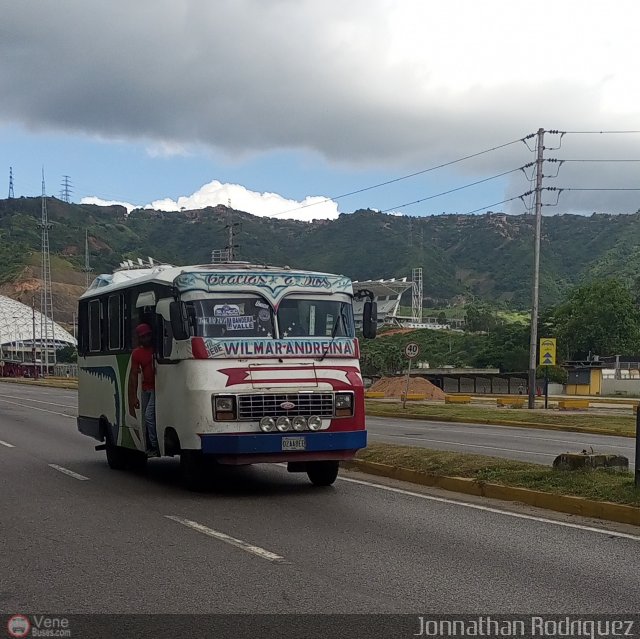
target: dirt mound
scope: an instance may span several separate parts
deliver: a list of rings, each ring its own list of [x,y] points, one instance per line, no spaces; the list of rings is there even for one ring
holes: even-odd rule
[[[405,391],[406,387],[406,377],[389,377],[381,379],[371,386],[370,391],[373,392],[384,393],[385,398],[400,398]],[[411,377],[409,385],[409,394],[414,394],[425,395],[427,399],[440,400],[444,400],[445,396],[444,392],[426,379],[419,377]]]

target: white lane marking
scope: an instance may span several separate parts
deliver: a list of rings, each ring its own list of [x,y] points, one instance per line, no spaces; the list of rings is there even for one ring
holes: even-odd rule
[[[49,464],[50,467],[62,473],[81,481],[89,480],[89,478],[85,476],[81,475],[61,466],[54,464]]]
[[[29,401],[42,404],[60,407],[71,408],[75,409],[78,405],[71,405],[48,402],[40,400],[30,397],[20,396],[4,395],[0,395],[0,398],[16,399],[25,401]]]
[[[515,518],[533,521],[586,531],[603,535],[627,539],[640,542],[640,535],[635,535],[573,523],[556,520],[530,515],[503,510],[483,505],[418,493],[371,482],[349,478],[339,477],[339,481],[344,481],[394,493],[442,503],[449,504],[502,515]]]
[[[15,446],[9,443],[2,440],[0,440],[0,445],[10,448],[16,447]]]
[[[209,536],[234,546],[268,561],[284,563],[288,563],[283,557],[262,548],[207,527],[197,522],[172,515],[165,515],[165,517],[171,520],[193,529],[201,533]]]
[[[49,413],[69,418],[74,419],[76,418],[76,415],[72,415],[35,407],[27,404],[23,404],[7,400],[0,397],[0,402],[2,402],[13,405],[31,409],[32,410]]]
[[[548,457],[556,457],[557,455],[549,453],[543,453],[530,451],[519,449],[501,448],[501,447],[470,444],[460,442],[444,440],[438,440],[420,437],[410,437],[402,435],[386,435],[386,437],[393,438],[401,438],[413,441],[422,441],[468,447],[478,448],[499,451],[513,452]]]

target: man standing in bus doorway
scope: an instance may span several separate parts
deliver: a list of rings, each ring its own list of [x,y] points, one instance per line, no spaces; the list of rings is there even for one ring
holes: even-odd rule
[[[159,457],[160,453],[157,438],[155,404],[155,372],[154,351],[152,341],[152,329],[148,324],[142,323],[136,327],[136,334],[138,338],[139,346],[133,351],[131,361],[131,368],[129,380],[129,412],[136,419],[136,409],[140,409],[140,402],[138,398],[138,377],[142,372],[142,390],[141,394],[143,422],[146,430],[147,452],[148,457]]]

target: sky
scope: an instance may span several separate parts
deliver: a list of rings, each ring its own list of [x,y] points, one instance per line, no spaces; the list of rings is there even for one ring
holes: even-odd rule
[[[640,6],[636,0],[543,0],[533,3],[516,0],[348,0],[111,0],[107,3],[65,0],[48,3],[27,0],[2,4],[0,38],[0,198],[8,195],[9,167],[13,170],[15,196],[40,195],[43,166],[47,195],[60,195],[63,176],[70,176],[72,202],[120,202],[131,208],[148,206],[171,211],[226,203],[254,214],[307,220],[334,217],[363,207],[412,216],[492,211],[523,213],[531,206],[532,179],[535,139],[519,141],[541,129],[566,131],[565,135],[545,133],[545,159],[567,160],[562,163],[545,162],[543,186],[564,189],[543,192],[544,213],[631,213],[640,207],[640,188],[640,115],[640,58],[636,50]],[[456,160],[496,147],[502,147],[460,162]]]

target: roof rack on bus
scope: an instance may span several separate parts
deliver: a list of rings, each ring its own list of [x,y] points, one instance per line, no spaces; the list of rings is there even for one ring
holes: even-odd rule
[[[171,267],[172,265],[163,263],[156,260],[150,257],[147,257],[148,262],[144,262],[141,258],[137,258],[135,262],[131,259],[125,260],[119,264],[118,268],[114,269],[114,272],[125,270],[143,269],[147,269],[161,266],[165,266]]]

